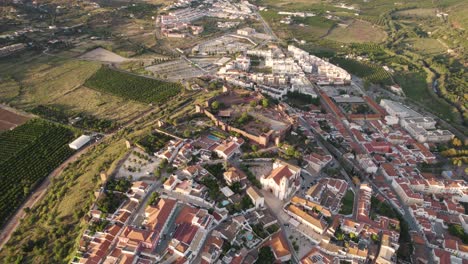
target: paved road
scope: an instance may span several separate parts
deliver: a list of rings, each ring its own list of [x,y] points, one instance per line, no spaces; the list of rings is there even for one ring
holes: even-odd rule
[[[171,191],[162,189],[159,190],[159,192],[164,195],[170,197],[188,204],[192,204],[197,206],[200,207],[208,209],[214,207],[210,203],[203,201],[196,200],[191,198],[187,196],[186,195]]]
[[[273,31],[266,21],[263,18],[260,14],[259,12],[256,12],[257,17],[259,20],[263,25],[265,33],[271,36],[273,41],[278,41],[278,38]]]

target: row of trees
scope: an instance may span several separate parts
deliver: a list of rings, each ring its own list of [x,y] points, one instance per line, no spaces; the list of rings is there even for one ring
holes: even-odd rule
[[[168,99],[178,94],[182,89],[182,84],[167,82],[138,76],[113,70],[107,67],[102,67],[90,78],[85,82],[85,86],[98,90],[106,92],[125,98],[146,103],[162,103],[167,102]]]
[[[21,126],[13,130],[0,134],[0,144],[1,148],[0,155],[0,226],[4,224],[7,220],[15,211],[38,184],[45,178],[58,166],[74,152],[67,145],[74,137],[73,132],[66,127],[54,124],[43,120],[34,119]]]
[[[88,114],[80,113],[79,114],[73,113],[68,113],[59,107],[50,105],[39,105],[31,109],[31,112],[42,117],[52,121],[59,122],[65,124],[69,124],[69,119],[73,119],[77,118],[73,125],[80,128],[102,132],[107,132],[114,129],[118,126],[118,123],[112,120],[104,119],[100,119]]]

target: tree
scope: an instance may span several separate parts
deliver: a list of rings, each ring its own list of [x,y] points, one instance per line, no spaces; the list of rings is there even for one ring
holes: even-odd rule
[[[455,137],[454,139],[453,137],[452,144],[453,146],[458,147],[462,146],[462,144],[461,140]]]
[[[274,255],[270,247],[266,246],[267,247],[262,247],[259,251],[258,260],[254,263],[259,264],[269,264],[274,263],[275,259]]]
[[[183,135],[185,138],[189,138],[191,135],[191,134],[190,130],[186,129],[183,133]]]
[[[230,187],[231,190],[235,193],[240,193],[242,186],[240,182],[237,182],[233,183]],[[247,197],[246,195],[245,197]]]
[[[211,84],[210,82],[209,89],[213,90],[217,89],[217,83],[216,82],[212,82]]]
[[[262,105],[265,109],[266,108],[269,106],[269,102],[268,99],[264,98],[262,100]]]
[[[211,108],[214,110],[219,110],[220,103],[218,101],[214,101],[211,105]]]
[[[161,169],[160,168],[156,168],[154,171],[154,175],[157,179],[158,178],[161,176]]]
[[[253,107],[257,106],[257,102],[253,100],[254,101],[252,101],[249,103],[251,107]]]
[[[379,236],[376,234],[372,234],[371,237],[372,240],[376,242],[380,241],[379,240]]]
[[[292,146],[288,146],[286,150],[285,149],[285,154],[290,157],[293,157],[294,156],[296,151],[294,147]]]
[[[159,193],[157,192],[153,192],[148,200],[147,205],[154,205],[157,201],[159,198]]]

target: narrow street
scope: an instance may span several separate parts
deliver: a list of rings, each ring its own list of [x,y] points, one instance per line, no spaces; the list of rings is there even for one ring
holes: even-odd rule
[[[266,190],[261,189],[261,193],[263,194],[265,201],[265,203],[272,212],[276,217],[280,226],[284,230],[284,234],[286,238],[287,238],[291,235],[291,231],[289,228],[285,228],[286,226],[284,225],[289,225],[289,224],[291,217],[284,212],[283,208],[285,203],[282,201],[277,199],[273,194]],[[293,248],[291,241],[288,239],[286,239],[291,250],[292,254],[292,258],[297,264],[299,261],[299,257],[298,257],[296,252]]]

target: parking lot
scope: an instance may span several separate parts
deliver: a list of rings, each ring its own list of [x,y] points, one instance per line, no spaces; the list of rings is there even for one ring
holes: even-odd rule
[[[150,155],[137,148],[133,148],[131,153],[125,161],[121,167],[117,170],[116,177],[125,177],[132,176],[133,180],[144,180],[145,178],[152,177],[154,171],[159,165],[161,161],[159,158]],[[139,153],[140,156],[138,156],[134,153]]]
[[[154,73],[160,77],[172,81],[180,81],[178,80],[188,79],[201,76],[205,74],[203,71],[191,64],[185,60],[181,59],[175,60],[159,64],[147,67],[145,69]]]

